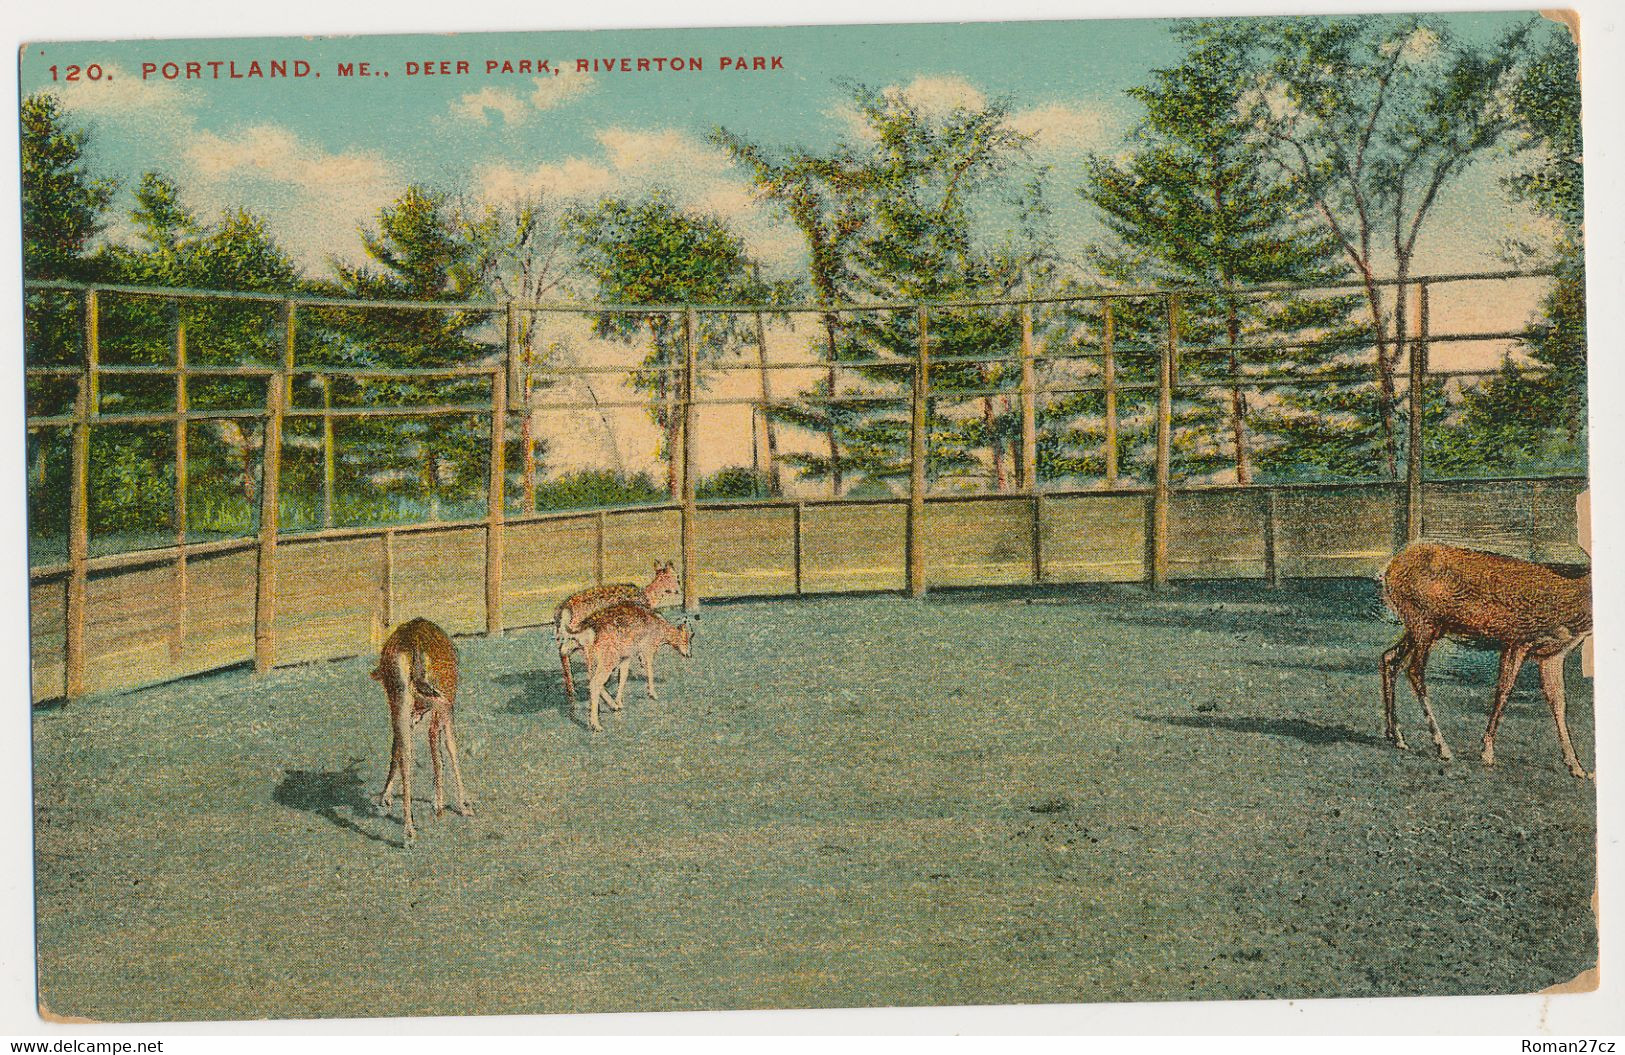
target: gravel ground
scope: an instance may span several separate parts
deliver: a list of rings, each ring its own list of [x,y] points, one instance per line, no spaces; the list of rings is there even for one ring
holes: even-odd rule
[[[419,840],[403,850],[398,815],[375,816],[367,798],[382,783],[389,736],[383,696],[361,659],[280,670],[261,680],[237,671],[35,713],[37,895],[41,1000],[54,1012],[110,1021],[1530,992],[1568,979],[1596,962],[1594,785],[1566,774],[1533,668],[1526,671],[1502,724],[1494,770],[1476,762],[1494,676],[1494,656],[1445,645],[1433,660],[1434,706],[1458,759],[1436,760],[1409,689],[1400,688],[1409,753],[1382,742],[1376,658],[1395,636],[1369,581],[1328,581],[1268,590],[1257,584],[1185,585],[1156,596],[1133,586],[937,593],[920,602],[889,595],[707,605],[690,660],[662,653],[659,702],[647,701],[634,675],[625,709],[593,735],[565,704],[547,631],[459,642],[465,680],[458,706],[463,765],[477,817],[431,816],[427,765],[418,771]],[[1569,678],[1570,726],[1584,765],[1592,765],[1591,688],[1574,659]]]

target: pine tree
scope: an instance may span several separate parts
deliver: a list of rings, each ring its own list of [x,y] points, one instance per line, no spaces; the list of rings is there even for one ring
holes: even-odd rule
[[[1183,295],[1178,314],[1181,386],[1212,385],[1179,391],[1174,410],[1176,474],[1198,476],[1221,474],[1243,484],[1252,482],[1261,463],[1277,472],[1291,470],[1296,442],[1305,430],[1321,430],[1330,403],[1351,393],[1252,387],[1238,378],[1287,370],[1326,374],[1347,349],[1333,339],[1343,329],[1351,305],[1347,298],[1308,294],[1260,296],[1243,292],[1255,284],[1332,282],[1344,275],[1339,246],[1309,216],[1309,202],[1296,187],[1260,163],[1251,123],[1237,104],[1256,84],[1261,62],[1248,32],[1230,22],[1198,22],[1173,29],[1187,50],[1179,65],[1153,72],[1151,82],[1128,92],[1147,108],[1127,159],[1092,156],[1082,194],[1097,207],[1117,242],[1097,250],[1094,261],[1108,280],[1124,286],[1192,286],[1204,291]],[[1138,300],[1119,304],[1118,333],[1126,345],[1153,348],[1165,339],[1166,313]],[[1124,355],[1129,383],[1155,381],[1155,357]],[[1130,429],[1131,450],[1141,446]]]

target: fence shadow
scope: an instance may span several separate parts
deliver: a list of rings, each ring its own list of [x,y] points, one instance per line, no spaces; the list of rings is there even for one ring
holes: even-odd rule
[[[1295,718],[1225,717],[1211,715],[1195,716],[1167,716],[1137,715],[1139,721],[1206,730],[1212,730],[1295,739],[1311,745],[1325,745],[1345,743],[1377,747],[1384,746],[1384,741],[1374,735],[1356,732],[1340,726],[1331,726]]]
[[[352,832],[370,840],[402,848],[405,840],[394,840],[368,830],[351,819],[356,815],[372,816],[374,805],[364,789],[361,775],[362,759],[350,759],[341,770],[322,771],[287,769],[272,793],[273,801],[289,808],[311,813],[342,829]]]

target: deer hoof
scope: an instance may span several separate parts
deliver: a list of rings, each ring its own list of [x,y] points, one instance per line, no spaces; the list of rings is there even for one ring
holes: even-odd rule
[[[1403,735],[1397,732],[1389,734],[1388,738],[1391,742],[1395,749],[1403,751],[1409,749]]]
[[[1441,761],[1452,761],[1453,755],[1449,748],[1442,742],[1437,745],[1438,756]]]
[[[1495,763],[1495,755],[1493,749],[1486,749],[1481,752],[1481,763],[1487,767],[1492,767]]]
[[[460,811],[459,811],[464,818],[473,818],[475,815],[471,807],[467,803],[461,804]]]
[[[1576,765],[1569,768],[1571,775],[1578,779],[1585,780],[1595,780],[1595,773],[1589,773],[1580,766]]]
[[[587,724],[589,729],[594,732],[601,732],[602,728],[601,724],[595,721],[591,721]]]

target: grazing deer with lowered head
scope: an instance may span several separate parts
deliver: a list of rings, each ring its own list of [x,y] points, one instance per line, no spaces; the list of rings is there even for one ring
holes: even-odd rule
[[[690,655],[693,632],[692,625],[675,626],[648,607],[634,602],[623,602],[602,610],[586,618],[580,625],[587,662],[589,686],[589,729],[601,731],[598,716],[598,702],[601,697],[611,710],[620,711],[630,663],[634,655],[640,659],[645,676],[647,696],[655,700],[654,658],[660,647],[669,646],[686,658]],[[610,674],[619,668],[619,684],[614,700],[610,699],[606,687]]]
[[[629,602],[636,603],[653,610],[681,597],[682,593],[673,562],[655,562],[653,579],[646,588],[630,584],[615,584],[596,587],[576,593],[559,605],[555,613],[554,627],[567,696],[574,702],[574,688],[570,657],[574,651],[586,649],[580,628],[583,621],[598,612],[615,605]]]
[[[443,739],[457,789],[459,812],[466,817],[472,816],[460,772],[453,717],[458,678],[456,651],[448,635],[432,622],[419,618],[397,627],[384,644],[379,662],[370,675],[382,683],[388,698],[393,733],[389,774],[377,800],[381,811],[389,810],[394,784],[399,777],[403,798],[403,825],[406,840],[416,838],[412,815],[412,743],[414,727],[426,717],[428,721],[428,742],[434,776],[434,803],[436,816],[443,814],[444,802],[440,745]]]
[[[1402,749],[1406,746],[1396,718],[1395,684],[1402,661],[1419,700],[1441,760],[1452,757],[1428,703],[1423,673],[1430,648],[1443,636],[1500,648],[1499,678],[1480,757],[1485,765],[1493,765],[1495,733],[1517,675],[1527,657],[1538,660],[1544,694],[1551,709],[1566,767],[1576,778],[1586,776],[1575,755],[1566,725],[1563,665],[1568,654],[1592,633],[1592,608],[1589,570],[1581,571],[1437,544],[1415,543],[1394,557],[1380,577],[1386,602],[1404,624],[1404,634],[1381,658],[1382,689],[1387,738]]]

